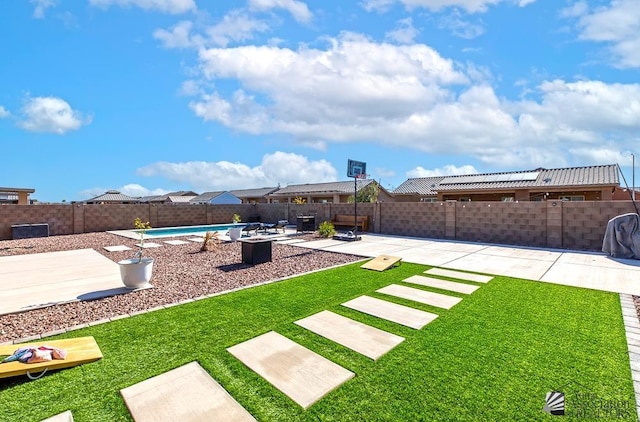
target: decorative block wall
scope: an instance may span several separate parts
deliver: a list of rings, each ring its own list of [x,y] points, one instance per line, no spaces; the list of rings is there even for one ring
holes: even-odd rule
[[[600,251],[608,220],[618,215],[636,211],[631,201],[598,201],[564,202],[551,200],[543,202],[441,202],[431,203],[409,202],[390,202],[358,204],[358,215],[369,215],[369,232],[396,235],[528,246]],[[0,205],[0,240],[12,239],[11,225],[22,224],[48,223],[50,235],[59,235],[133,228],[133,221],[137,217],[150,222],[153,227],[216,224],[229,224],[236,212],[244,222],[257,215],[262,222],[274,222],[284,219],[295,225],[297,215],[315,215],[317,225],[337,214],[354,214],[354,204],[277,204],[204,205],[176,204],[113,204],[95,205],[73,204],[38,205]]]

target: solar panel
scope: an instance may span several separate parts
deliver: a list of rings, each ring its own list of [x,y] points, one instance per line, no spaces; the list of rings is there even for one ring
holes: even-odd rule
[[[519,172],[517,173],[484,174],[476,175],[445,177],[440,183],[441,185],[454,184],[487,183],[498,182],[523,181],[535,181],[540,173],[538,172]]]

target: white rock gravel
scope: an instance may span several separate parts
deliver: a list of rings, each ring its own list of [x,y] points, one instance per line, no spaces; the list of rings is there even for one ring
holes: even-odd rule
[[[154,288],[91,301],[83,301],[53,306],[31,311],[0,316],[0,343],[32,336],[115,317],[241,287],[260,283],[359,260],[358,256],[306,249],[274,242],[272,253],[272,262],[252,266],[241,263],[241,245],[237,243],[223,243],[207,252],[199,252],[201,244],[190,242],[184,245],[164,245],[159,248],[145,249],[144,256],[155,258],[152,282]],[[90,233],[42,238],[0,241],[0,257],[5,256],[88,248],[92,248],[115,262],[132,257],[137,241],[106,233]],[[121,244],[131,247],[133,251],[117,252],[107,252],[102,247]],[[305,234],[305,238],[314,238],[315,234]]]

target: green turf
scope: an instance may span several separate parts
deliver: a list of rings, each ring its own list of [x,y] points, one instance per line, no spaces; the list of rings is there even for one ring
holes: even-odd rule
[[[465,299],[448,311],[374,293],[376,289],[422,272],[429,267],[405,263],[383,273],[363,270],[354,264],[92,327],[56,337],[61,338],[94,335],[104,355],[102,360],[49,374],[34,382],[23,379],[0,380],[0,420],[37,421],[70,409],[76,421],[131,421],[119,390],[192,361],[197,360],[233,397],[260,421],[317,420],[335,421],[420,420],[429,421],[558,420],[542,411],[546,392],[561,388],[567,395],[567,412],[596,411],[595,406],[617,401],[616,409],[627,406],[624,420],[636,420],[634,396],[618,295],[498,276],[470,296],[448,293]],[[354,372],[357,376],[305,411],[229,354],[225,349],[272,329]],[[299,327],[293,321],[326,309],[405,337],[405,341],[376,362]],[[344,308],[339,304],[366,293],[441,315],[421,330],[415,330]],[[561,420],[584,420],[568,415]]]

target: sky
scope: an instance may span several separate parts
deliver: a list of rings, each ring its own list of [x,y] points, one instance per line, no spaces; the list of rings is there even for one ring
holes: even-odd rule
[[[10,0],[0,7],[0,186],[36,189],[31,198],[44,202],[79,201],[114,189],[134,197],[180,190],[206,192],[349,180],[346,173],[348,159],[366,162],[368,175],[390,191],[409,178],[610,164],[619,163],[630,187],[633,160],[640,151],[640,2],[636,0],[262,0],[219,1],[189,0]]]

